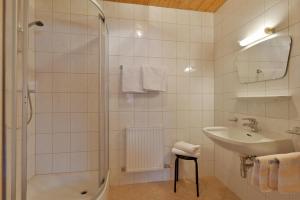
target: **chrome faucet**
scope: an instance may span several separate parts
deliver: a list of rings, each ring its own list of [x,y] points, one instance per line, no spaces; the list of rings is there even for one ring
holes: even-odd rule
[[[259,128],[258,130],[258,123],[256,119],[254,118],[244,118],[241,120],[247,120],[250,122],[241,124],[245,127],[249,127],[252,132],[258,132]]]

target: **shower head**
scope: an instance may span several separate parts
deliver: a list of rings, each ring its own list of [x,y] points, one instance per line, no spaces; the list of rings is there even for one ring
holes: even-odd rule
[[[44,23],[41,21],[35,21],[30,23],[29,22],[28,27],[31,27],[35,25],[38,26],[42,27],[43,25],[44,27]]]

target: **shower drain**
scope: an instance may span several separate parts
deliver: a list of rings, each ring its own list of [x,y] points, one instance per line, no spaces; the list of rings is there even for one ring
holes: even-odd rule
[[[82,190],[81,195],[85,195],[89,192],[86,191],[83,191]]]

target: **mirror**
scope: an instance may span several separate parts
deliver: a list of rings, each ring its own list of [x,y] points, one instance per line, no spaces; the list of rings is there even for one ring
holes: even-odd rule
[[[237,56],[235,63],[237,67],[239,79],[241,83],[248,83],[269,80],[278,79],[284,77],[286,73],[287,69],[290,52],[291,44],[292,41],[290,36],[277,36],[254,45],[246,48],[240,51]]]

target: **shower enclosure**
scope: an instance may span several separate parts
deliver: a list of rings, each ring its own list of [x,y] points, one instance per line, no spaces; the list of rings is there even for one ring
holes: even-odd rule
[[[91,0],[5,0],[4,43],[4,102],[3,137],[4,141],[2,175],[3,173],[2,198],[7,200],[73,199],[98,199],[108,178],[108,57],[108,33],[105,21],[105,17],[101,7],[101,1]]]

